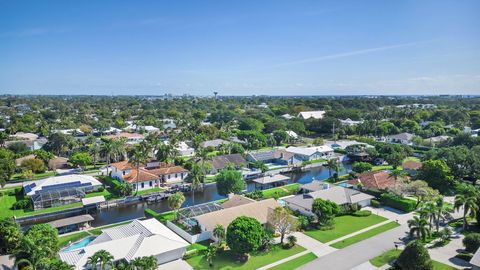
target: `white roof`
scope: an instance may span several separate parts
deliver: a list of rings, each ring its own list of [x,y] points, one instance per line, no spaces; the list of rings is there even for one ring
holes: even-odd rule
[[[182,141],[179,143],[178,144],[176,148],[177,150],[182,151],[192,150],[194,149],[190,147],[183,141]]]
[[[323,153],[329,152],[333,152],[334,151],[330,146],[322,145],[323,146],[305,147],[289,147],[285,149],[286,151],[297,154],[306,156],[310,156],[318,152]]]
[[[96,252],[103,249],[107,251],[113,255],[115,261],[123,259],[130,261],[136,258],[151,255],[156,256],[176,249],[185,248],[189,245],[186,241],[155,219],[149,219],[147,220],[136,220],[128,224],[103,230],[102,234],[86,246],[72,251],[61,251],[59,254],[61,259],[69,264],[74,265],[76,269],[83,269],[87,262],[88,258]]]
[[[289,137],[296,139],[298,138],[298,134],[295,132],[291,130],[289,130],[285,132],[287,133]]]
[[[304,112],[299,112],[298,117],[300,117],[304,119],[314,118],[315,119],[322,119],[325,113],[325,111],[302,111]]]
[[[471,257],[470,263],[475,266],[480,266],[480,247],[475,253],[472,258]]]
[[[287,176],[279,174],[275,175],[272,175],[266,176],[259,178],[254,179],[253,181],[260,184],[268,184],[278,182],[287,181],[291,180],[291,178]]]
[[[84,175],[70,174],[72,175],[66,175],[50,177],[48,178],[32,182],[25,183],[23,186],[27,196],[30,196],[42,191],[46,187],[50,187],[50,190],[55,189],[51,186],[57,186],[56,190],[57,189],[64,189],[70,187],[77,187],[84,186],[90,184],[90,186],[98,186],[103,185],[97,179],[92,176]],[[73,184],[77,182],[77,185]]]
[[[292,115],[288,114],[283,114],[282,117],[286,119],[291,119],[294,117]]]

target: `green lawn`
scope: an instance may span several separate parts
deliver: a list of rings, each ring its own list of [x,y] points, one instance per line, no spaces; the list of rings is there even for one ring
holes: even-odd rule
[[[120,197],[115,195],[106,189],[104,191],[100,192],[96,192],[88,193],[86,194],[86,198],[88,198],[98,196],[104,196],[106,200],[110,200],[120,198]]]
[[[48,208],[34,211],[31,209],[23,209],[13,210],[11,209],[14,203],[18,200],[24,197],[15,194],[15,189],[5,189],[0,191],[0,218],[11,217],[15,216],[20,217],[32,215],[57,211],[65,209],[73,208],[81,206],[82,204],[81,202],[77,203]]]
[[[27,179],[30,180],[35,180],[50,177],[55,175],[55,172],[51,171],[46,171],[48,172],[34,174],[32,179]],[[17,173],[13,175],[11,179],[14,180],[19,180],[26,179],[23,177],[23,173]]]
[[[393,166],[389,165],[382,165],[378,166],[373,166],[371,171],[386,170],[392,170],[393,168]]]
[[[374,214],[364,217],[358,217],[347,215],[343,216],[335,217],[335,225],[333,229],[329,230],[313,230],[305,231],[305,234],[323,243],[325,243],[346,235],[350,234],[357,231],[371,226],[381,222],[387,220],[386,218]]]
[[[380,267],[386,264],[395,259],[399,256],[402,251],[402,250],[393,249],[388,251],[387,251],[380,255],[372,259],[370,259],[370,263],[375,266],[378,267]]]
[[[193,250],[195,249],[199,251],[207,250],[211,242],[210,240],[205,240],[200,242],[194,243],[187,247],[187,251]]]
[[[418,157],[410,156],[406,158],[405,158],[402,163],[404,162],[411,161],[420,162],[420,159]]]
[[[90,235],[90,234],[84,231],[82,231],[77,233],[63,236],[59,236],[59,247],[61,247],[61,248],[66,246],[71,242],[75,242]]]
[[[356,243],[364,240],[394,228],[400,226],[398,223],[392,221],[388,223],[372,229],[354,236],[348,238],[338,242],[332,245],[331,246],[335,248],[340,249]]]
[[[137,194],[138,195],[143,195],[152,193],[164,191],[162,190],[165,190],[159,187],[154,187],[156,188],[147,189],[138,191]],[[135,192],[134,193],[135,195]]]
[[[380,255],[372,259],[370,259],[370,263],[376,267],[380,267],[386,264],[395,259],[399,256],[402,251],[403,250],[399,250],[394,249],[387,251]],[[437,261],[432,260],[433,268],[435,270],[457,270],[457,268],[447,265]]]
[[[307,263],[316,259],[318,257],[314,254],[312,253],[308,253],[292,260],[288,261],[284,263],[271,268],[268,269],[270,270],[288,270],[295,269]]]
[[[241,263],[235,260],[236,256],[232,254],[232,252],[228,250],[224,251],[219,251],[217,255],[213,261],[213,267],[209,266],[203,254],[198,255],[186,260],[194,269],[200,269],[225,270],[229,269],[244,270],[257,269],[263,266],[267,265],[284,258],[288,257],[305,250],[303,247],[297,246],[293,247],[290,249],[284,249],[276,245],[271,251],[264,253],[251,254],[249,259],[246,263]]]
[[[291,184],[280,187],[273,188],[264,190],[262,191],[264,199],[265,198],[277,198],[286,196],[291,195],[295,192],[297,192],[300,186],[300,184],[296,183],[295,184]]]

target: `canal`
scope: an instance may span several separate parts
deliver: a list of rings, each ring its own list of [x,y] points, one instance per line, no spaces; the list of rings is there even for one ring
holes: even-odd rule
[[[150,208],[158,212],[164,212],[172,210],[168,208],[167,201],[164,200],[159,202],[147,204],[148,203],[142,203],[111,208],[107,209],[97,210],[97,212],[91,215],[96,219],[90,223],[92,226],[96,227],[132,219],[144,217],[144,208]],[[204,191],[195,192],[193,201],[191,192],[185,194],[185,201],[182,207],[190,206],[196,204],[200,204],[222,199],[225,197],[219,195],[215,184],[210,184],[205,186]],[[321,166],[310,169],[311,170],[304,172],[286,174],[292,178],[292,183],[298,183],[303,184],[311,182],[313,179],[318,180],[326,180],[329,176],[329,169]],[[351,169],[351,165],[347,163],[341,163],[340,175],[350,171]],[[247,186],[247,191],[253,191],[254,188],[253,183],[249,182]]]

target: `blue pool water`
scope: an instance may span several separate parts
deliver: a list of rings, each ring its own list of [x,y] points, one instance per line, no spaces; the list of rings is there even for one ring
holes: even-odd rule
[[[69,251],[77,249],[84,247],[94,240],[97,237],[91,236],[90,236],[81,240],[70,245],[64,249],[62,250],[65,251]]]
[[[350,187],[351,185],[346,182],[343,182],[336,185],[344,187]]]

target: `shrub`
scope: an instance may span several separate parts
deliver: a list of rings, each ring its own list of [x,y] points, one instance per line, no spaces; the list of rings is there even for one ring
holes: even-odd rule
[[[371,202],[371,206],[375,208],[379,208],[381,205],[379,201],[374,199],[372,199]]]
[[[187,251],[184,256],[183,259],[186,260],[191,258],[197,256],[197,255],[199,252],[199,250],[197,249],[193,249],[188,251]]]
[[[471,233],[467,235],[466,235],[464,239],[463,240],[463,245],[465,246],[465,250],[472,253],[477,251],[477,250],[480,246],[480,233]]]
[[[28,199],[21,199],[23,200],[19,200],[14,203],[11,208],[14,210],[21,209],[28,209],[30,206],[30,200]]]
[[[385,193],[381,195],[381,201],[384,205],[392,207],[405,212],[410,212],[415,210],[416,208],[417,202],[413,200],[405,198],[402,198],[394,194],[389,193]]]
[[[299,224],[299,228],[303,230],[307,229],[310,224],[310,221],[307,216],[303,215],[298,216],[298,220],[297,218]]]
[[[359,210],[361,211],[357,211],[352,214],[353,216],[362,217],[370,216],[372,214],[371,211],[367,210]]]
[[[22,161],[21,166],[23,169],[33,171],[31,172],[37,173],[41,173],[45,172],[46,168],[46,167],[43,161],[39,159],[33,158],[29,159],[27,159]]]
[[[287,243],[282,247],[287,248],[291,248],[296,245],[297,241],[297,238],[293,235],[291,235],[287,237]]]
[[[101,186],[98,188],[98,192],[102,192],[106,189],[102,186]]]
[[[414,241],[409,243],[402,252],[399,256],[396,262],[397,269],[406,270],[429,270],[433,269],[432,261],[427,250],[420,241]]]
[[[468,262],[472,259],[473,255],[472,253],[462,252],[461,252],[457,254],[456,253],[455,257],[466,261]]]

